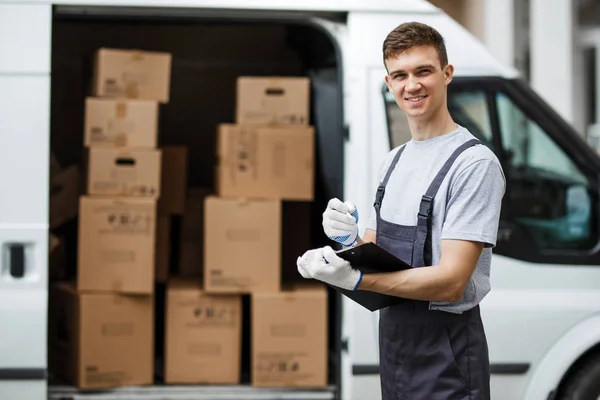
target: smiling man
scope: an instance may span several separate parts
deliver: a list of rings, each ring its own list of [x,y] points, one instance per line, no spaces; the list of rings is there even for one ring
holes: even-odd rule
[[[385,81],[397,104],[406,113],[412,137],[409,142],[392,150],[383,165],[371,215],[362,238],[358,236],[358,212],[351,203],[332,198],[323,214],[323,228],[328,237],[346,246],[373,241],[414,268],[393,273],[363,275],[328,247],[311,250],[298,259],[298,271],[304,278],[312,278],[350,290],[367,290],[405,298],[406,302],[380,310],[380,374],[383,400],[401,399],[490,400],[488,347],[478,304],[490,290],[491,251],[495,245],[505,181],[500,164],[492,151],[478,141],[468,130],[454,122],[447,108],[447,87],[451,82],[455,68],[449,63],[443,38],[433,27],[413,22],[400,25],[389,34],[383,44],[383,58],[387,73]]]

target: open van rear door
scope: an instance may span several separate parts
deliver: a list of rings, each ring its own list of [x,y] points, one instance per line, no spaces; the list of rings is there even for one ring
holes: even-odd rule
[[[6,2],[0,0],[0,99],[0,331],[0,392],[5,399],[41,400],[46,398],[46,355],[48,212],[49,111],[51,8],[49,4]]]

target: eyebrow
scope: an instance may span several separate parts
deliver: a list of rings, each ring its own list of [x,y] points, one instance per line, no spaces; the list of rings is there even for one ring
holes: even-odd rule
[[[413,69],[418,70],[426,68],[433,69],[435,70],[435,66],[431,64],[427,64],[423,65],[420,65]],[[405,72],[404,70],[400,69],[399,70],[395,70],[390,72],[389,75]]]

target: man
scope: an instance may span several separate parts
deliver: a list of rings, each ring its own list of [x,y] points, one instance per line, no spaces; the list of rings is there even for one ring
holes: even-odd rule
[[[329,246],[309,251],[297,260],[298,270],[304,278],[312,278],[350,290],[367,290],[401,297],[409,300],[380,311],[380,374],[383,399],[432,400],[490,400],[488,347],[478,304],[490,290],[491,249],[495,245],[505,181],[501,167],[493,152],[479,142],[465,129],[454,122],[447,108],[447,87],[451,82],[454,69],[448,62],[444,41],[440,34],[430,26],[413,22],[400,25],[389,34],[383,45],[383,57],[387,73],[385,81],[397,104],[407,115],[412,137],[408,143],[392,150],[384,163],[371,217],[362,239],[358,235],[358,213],[350,202],[332,199],[322,216],[326,235],[346,246],[373,241],[410,265],[411,269],[391,273],[363,274],[338,256]]]

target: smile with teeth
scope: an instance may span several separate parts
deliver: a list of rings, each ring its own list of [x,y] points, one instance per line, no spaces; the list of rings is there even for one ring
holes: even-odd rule
[[[406,98],[407,101],[415,103],[420,101],[426,98],[428,96],[424,95],[422,96]]]

